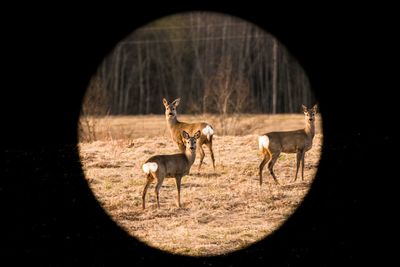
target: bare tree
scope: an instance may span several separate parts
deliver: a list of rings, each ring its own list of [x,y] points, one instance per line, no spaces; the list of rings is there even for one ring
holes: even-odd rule
[[[226,134],[229,130],[228,125],[232,123],[232,118],[228,119],[231,114],[237,114],[244,111],[249,107],[250,99],[250,91],[249,84],[245,77],[233,70],[232,60],[228,57],[223,59],[218,68],[215,75],[211,76],[204,91],[204,100],[207,104],[204,105],[208,113],[215,113],[220,115],[219,118],[221,126],[221,134]]]
[[[96,117],[101,116],[106,116],[109,112],[109,95],[98,76],[95,75],[91,80],[88,87],[87,91],[84,97],[82,106],[81,110],[81,114],[79,122],[79,133],[82,141],[92,142],[96,140],[96,131],[97,121]]]
[[[183,113],[215,112],[225,114],[235,112],[233,106],[243,112],[268,112],[275,113],[298,112],[298,106],[302,104],[310,105],[315,102],[308,79],[300,65],[277,39],[257,26],[237,18],[213,13],[193,12],[175,15],[158,20],[137,30],[117,45],[113,52],[105,59],[96,75],[110,98],[110,113],[115,114],[130,114],[163,113],[163,108],[159,103],[163,96],[169,99],[180,97],[186,100],[181,107]],[[244,97],[235,97],[244,93]],[[248,102],[239,102],[246,98]],[[223,90],[217,93],[212,90]],[[90,87],[92,91],[98,87]]]

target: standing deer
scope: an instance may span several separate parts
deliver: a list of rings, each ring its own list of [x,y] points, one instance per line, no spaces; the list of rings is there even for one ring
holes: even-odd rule
[[[302,106],[305,117],[305,128],[297,130],[291,131],[272,132],[259,136],[258,140],[259,142],[259,150],[264,157],[259,167],[260,185],[262,185],[262,171],[265,165],[268,163],[268,169],[276,183],[278,183],[277,178],[274,173],[273,168],[281,152],[286,153],[297,153],[297,161],[296,174],[294,180],[295,182],[297,179],[298,171],[301,160],[302,166],[302,181],[304,174],[304,168],[305,152],[311,149],[313,140],[315,133],[315,115],[317,111],[317,105],[315,105],[310,109],[303,105]]]
[[[213,127],[209,124],[204,122],[194,123],[187,123],[178,121],[177,116],[177,112],[176,108],[180,102],[180,98],[177,99],[170,103],[163,97],[163,102],[165,109],[165,114],[167,123],[171,136],[173,140],[178,146],[178,147],[181,152],[185,151],[184,139],[182,139],[181,132],[184,130],[190,133],[197,131],[201,131],[201,135],[198,141],[198,148],[200,155],[200,161],[198,169],[200,171],[201,166],[203,162],[205,155],[202,145],[205,144],[209,148],[213,165],[215,171],[215,160],[212,145],[212,141],[214,132]]]
[[[147,174],[147,181],[142,196],[142,206],[145,210],[145,198],[147,190],[151,182],[157,178],[157,182],[155,190],[157,199],[157,207],[160,208],[159,199],[159,191],[162,185],[164,178],[171,178],[175,177],[178,193],[178,206],[181,207],[180,198],[181,180],[183,176],[188,174],[191,167],[195,160],[196,154],[196,143],[201,134],[198,130],[192,138],[186,131],[182,131],[182,137],[185,142],[185,151],[181,153],[169,155],[156,155],[149,158],[142,166],[143,171]]]

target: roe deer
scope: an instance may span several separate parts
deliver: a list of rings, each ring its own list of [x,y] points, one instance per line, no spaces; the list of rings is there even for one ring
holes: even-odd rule
[[[265,165],[268,163],[268,169],[276,183],[278,183],[277,178],[274,173],[273,168],[281,152],[286,153],[297,153],[297,161],[296,174],[294,180],[295,182],[297,179],[298,171],[301,160],[302,166],[302,181],[304,174],[304,166],[305,152],[311,149],[313,140],[315,133],[315,115],[317,111],[317,105],[315,105],[310,109],[303,105],[302,106],[305,117],[305,128],[303,129],[291,131],[270,132],[258,137],[259,145],[259,150],[264,157],[259,167],[260,185],[262,185],[262,171]]]
[[[170,103],[163,97],[163,102],[165,109],[165,114],[168,127],[173,141],[177,144],[180,151],[184,153],[185,149],[184,140],[182,139],[181,132],[184,130],[191,134],[196,131],[201,131],[201,135],[198,141],[198,148],[200,155],[200,161],[199,165],[198,170],[200,170],[205,154],[202,145],[205,144],[209,148],[213,165],[215,171],[215,160],[212,145],[212,141],[214,132],[213,127],[209,124],[204,122],[194,123],[187,123],[178,121],[177,116],[177,112],[176,108],[180,102],[180,98],[177,99]]]
[[[178,206],[181,207],[180,200],[180,196],[181,180],[183,176],[189,174],[189,171],[195,159],[196,155],[196,145],[197,139],[201,136],[200,131],[196,132],[192,138],[189,134],[185,131],[182,132],[182,137],[185,141],[185,149],[184,153],[175,154],[169,155],[156,155],[149,158],[142,166],[143,171],[147,174],[147,180],[142,196],[142,206],[145,210],[145,198],[147,190],[151,182],[155,179],[157,179],[157,182],[155,190],[157,199],[157,207],[160,208],[159,199],[159,191],[162,185],[163,181],[165,177],[170,178],[175,177],[178,193]]]

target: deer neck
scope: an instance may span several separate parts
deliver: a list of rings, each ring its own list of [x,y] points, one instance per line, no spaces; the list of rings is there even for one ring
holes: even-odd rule
[[[305,132],[307,135],[308,136],[312,139],[314,137],[315,133],[315,121],[310,122],[309,120],[306,120]]]
[[[171,128],[172,128],[178,124],[180,122],[177,120],[177,116],[175,116],[170,118],[168,117],[166,118],[168,126]]]
[[[188,161],[189,165],[189,167],[192,166],[195,160],[196,154],[196,150],[192,151],[190,149],[186,149],[188,150],[185,150],[185,155]]]

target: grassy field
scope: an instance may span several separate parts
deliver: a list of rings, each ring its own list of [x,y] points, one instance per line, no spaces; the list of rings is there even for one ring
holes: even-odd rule
[[[222,254],[245,247],[276,230],[288,217],[301,202],[310,187],[318,166],[322,143],[321,119],[317,117],[317,131],[312,149],[306,153],[305,170],[305,181],[299,179],[295,182],[290,182],[295,173],[295,154],[282,154],[274,168],[281,185],[276,185],[265,167],[263,187],[259,186],[258,169],[261,159],[258,153],[257,135],[274,130],[290,130],[304,127],[304,117],[301,113],[291,115],[246,115],[222,119],[216,116],[178,116],[181,121],[206,121],[212,124],[216,130],[214,138],[214,150],[216,161],[215,173],[212,167],[209,151],[205,148],[206,155],[202,169],[198,171],[198,157],[192,167],[190,174],[182,179],[181,203],[183,208],[177,208],[177,194],[175,179],[165,179],[160,192],[160,209],[156,208],[154,182],[147,192],[146,209],[142,210],[141,196],[145,182],[145,178],[141,166],[148,157],[157,154],[177,153],[177,147],[170,139],[164,116],[156,115],[113,117],[99,118],[96,125],[98,142],[80,142],[80,155],[87,182],[105,211],[127,232],[150,245],[174,253],[196,256]],[[219,134],[219,128],[224,125],[226,135]]]

